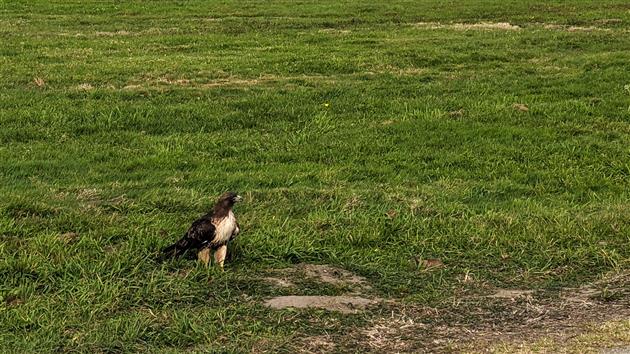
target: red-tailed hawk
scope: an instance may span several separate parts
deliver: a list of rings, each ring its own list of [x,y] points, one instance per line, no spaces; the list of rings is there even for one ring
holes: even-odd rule
[[[240,196],[232,192],[225,192],[219,199],[211,212],[206,214],[192,223],[190,227],[181,239],[172,245],[167,247],[162,251],[165,256],[170,257],[179,256],[189,250],[194,250],[198,251],[198,258],[207,266],[210,260],[210,251],[215,250],[214,257],[216,263],[222,268],[227,252],[227,243],[235,238],[240,232],[239,226],[232,209],[234,204],[242,200]]]

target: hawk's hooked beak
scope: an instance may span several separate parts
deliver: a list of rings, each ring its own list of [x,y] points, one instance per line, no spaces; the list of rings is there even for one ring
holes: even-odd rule
[[[235,202],[240,202],[244,199],[239,195],[237,195],[234,199]]]

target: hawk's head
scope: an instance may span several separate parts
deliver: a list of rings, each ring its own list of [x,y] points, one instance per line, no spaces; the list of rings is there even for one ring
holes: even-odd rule
[[[242,197],[237,194],[233,192],[227,192],[223,194],[222,194],[219,199],[217,204],[220,204],[231,207],[232,206],[236,203],[241,201]]]

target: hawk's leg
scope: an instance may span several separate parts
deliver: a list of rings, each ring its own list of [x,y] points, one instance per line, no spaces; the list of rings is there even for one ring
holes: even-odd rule
[[[214,256],[215,262],[219,265],[222,270],[227,253],[227,245],[221,245],[215,252]]]
[[[207,247],[202,249],[198,252],[198,258],[207,268],[210,261],[210,249],[211,248]]]

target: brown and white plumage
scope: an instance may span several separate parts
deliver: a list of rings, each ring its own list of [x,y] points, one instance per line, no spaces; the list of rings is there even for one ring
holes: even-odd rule
[[[162,251],[165,256],[179,256],[189,250],[194,250],[198,251],[198,257],[207,265],[209,261],[210,250],[215,250],[215,260],[222,268],[227,252],[227,246],[228,242],[234,239],[240,232],[240,228],[232,209],[235,203],[243,199],[235,193],[231,192],[225,192],[219,199],[211,212],[194,221],[182,238],[171,246],[167,247]]]

